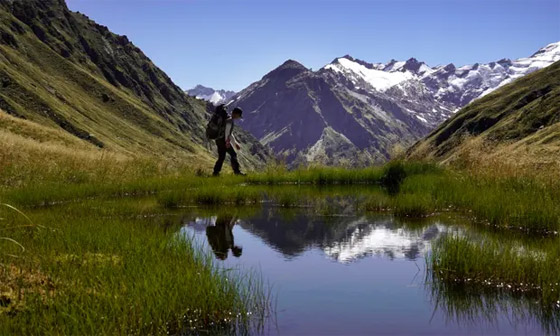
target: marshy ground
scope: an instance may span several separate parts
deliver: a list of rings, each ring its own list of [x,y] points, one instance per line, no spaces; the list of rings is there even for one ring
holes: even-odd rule
[[[247,177],[210,178],[191,173],[153,174],[156,169],[146,169],[127,178],[105,177],[97,172],[75,172],[80,180],[62,183],[46,172],[39,180],[12,182],[1,189],[1,202],[10,205],[1,207],[0,316],[2,332],[24,331],[30,333],[100,333],[104,334],[187,333],[197,330],[220,330],[225,333],[256,333],[274,317],[274,289],[265,284],[276,281],[251,269],[230,273],[208,252],[193,245],[190,235],[178,235],[185,223],[177,218],[188,216],[209,218],[232,208],[247,223],[264,209],[280,209],[280,214],[269,218],[279,232],[291,232],[290,219],[306,213],[305,228],[312,222],[320,240],[337,231],[347,232],[348,224],[334,219],[378,215],[387,216],[409,231],[423,231],[444,214],[462,219],[455,226],[463,229],[450,231],[430,241],[430,246],[421,257],[434,306],[442,307],[454,321],[471,318],[475,323],[482,318],[493,319],[486,308],[492,303],[499,320],[505,310],[513,309],[538,325],[541,331],[553,334],[559,332],[560,290],[560,237],[560,189],[556,180],[526,176],[503,176],[447,170],[431,164],[395,162],[383,167],[358,170],[315,168],[292,171],[275,168]],[[322,251],[344,245],[338,240],[328,240]]]

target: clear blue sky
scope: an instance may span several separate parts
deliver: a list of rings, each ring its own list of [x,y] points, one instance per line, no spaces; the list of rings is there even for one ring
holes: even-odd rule
[[[294,59],[311,68],[317,69],[345,54],[371,62],[387,62],[392,58],[403,60],[413,57],[426,62],[431,66],[450,63],[461,65],[528,56],[546,44],[560,40],[560,0],[66,0],[70,9],[84,13],[94,20],[109,27],[113,32],[126,35],[139,47],[182,88],[187,89],[199,84],[217,88],[240,90],[288,59]]]

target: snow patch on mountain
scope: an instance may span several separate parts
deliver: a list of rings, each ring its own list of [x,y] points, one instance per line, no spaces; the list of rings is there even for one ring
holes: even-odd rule
[[[387,63],[369,63],[347,55],[336,59],[317,71],[312,71],[296,61],[290,59],[230,99],[229,103],[242,107],[248,115],[243,126],[271,148],[288,163],[295,165],[309,163],[367,165],[383,162],[389,158],[395,145],[407,146],[425,135],[470,102],[497,89],[515,79],[560,60],[560,42],[555,42],[541,49],[529,57],[514,60],[504,59],[484,64],[478,63],[457,67],[453,64],[432,67],[414,58],[403,61],[392,60]]]
[[[200,85],[198,85],[194,88],[186,91],[187,95],[194,96],[198,99],[204,100],[208,101],[213,104],[216,105],[227,102],[229,100],[235,95],[235,91],[218,90]]]
[[[391,98],[400,100],[408,107],[403,109],[431,128],[436,126],[471,101],[490,93],[514,80],[560,60],[560,42],[555,42],[544,47],[529,57],[515,60],[504,59],[486,64],[475,64],[456,67],[452,64],[442,66],[430,67],[424,63],[412,58],[406,61],[391,60],[384,65],[380,63],[371,64],[348,56],[338,58],[323,68],[324,71],[330,71],[342,76],[350,94],[366,103],[371,102],[370,96],[378,92],[387,93]]]
[[[379,91],[383,91],[402,82],[413,78],[412,74],[408,72],[387,72],[383,70],[371,69],[361,64],[346,58],[338,58],[335,63],[332,63],[324,67],[326,69],[336,71],[348,76],[357,76],[363,80],[374,88]]]

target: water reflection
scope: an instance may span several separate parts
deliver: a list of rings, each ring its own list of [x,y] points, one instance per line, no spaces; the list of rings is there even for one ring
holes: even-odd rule
[[[247,215],[240,215],[236,211],[216,216],[203,215],[183,218],[183,231],[194,233],[197,238],[203,240],[228,269],[241,265],[261,269],[265,278],[282,290],[278,294],[278,326],[281,334],[367,334],[374,329],[380,333],[473,335],[478,334],[554,334],[559,332],[560,311],[543,306],[533,297],[522,293],[514,294],[492,288],[471,287],[460,284],[445,282],[427,269],[425,262],[414,262],[429,255],[433,242],[445,234],[459,234],[475,237],[491,233],[458,224],[464,219],[452,217],[431,218],[421,221],[408,221],[382,214],[351,216],[322,216],[309,209],[287,211],[276,208],[264,208]],[[241,258],[228,258],[230,250],[232,255]]]
[[[342,263],[348,263],[373,255],[384,256],[390,259],[401,258],[413,260],[423,256],[430,248],[431,241],[453,229],[437,221],[406,222],[400,221],[388,215],[364,216],[315,216],[301,211],[293,213],[280,213],[275,209],[266,209],[255,215],[241,220],[232,214],[222,214],[216,217],[200,218],[184,223],[189,227],[198,231],[205,231],[209,244],[218,259],[226,259],[230,249],[235,257],[241,256],[242,248],[234,244],[233,228],[236,224],[259,238],[273,249],[280,252],[288,259],[295,258],[311,248],[318,248],[323,251],[326,257]]]
[[[230,248],[234,257],[240,257],[242,253],[242,247],[235,245],[233,233],[232,231],[234,226],[238,221],[237,217],[229,214],[222,214],[213,219],[214,225],[206,226],[206,233],[208,242],[217,258],[223,260],[227,259]]]
[[[560,335],[560,309],[546,304],[535,293],[527,292],[513,292],[503,288],[498,288],[461,282],[449,282],[439,278],[432,272],[428,270],[427,275],[426,287],[429,293],[434,308],[434,314],[441,311],[447,323],[465,327],[481,325],[499,327],[497,323],[501,316],[506,316],[511,326],[540,326],[546,335]]]

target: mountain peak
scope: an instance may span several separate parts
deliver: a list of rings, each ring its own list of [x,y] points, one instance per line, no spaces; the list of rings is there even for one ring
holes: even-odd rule
[[[407,60],[403,66],[404,71],[410,71],[414,73],[424,72],[426,67],[427,67],[424,62],[419,61],[415,58],[411,58]]]
[[[310,70],[300,63],[294,60],[290,59],[279,66],[264,76],[263,79],[268,79],[272,78],[281,80],[282,81],[286,81],[293,77],[294,77],[302,73],[309,72]]]
[[[499,64],[503,66],[504,65],[511,65],[512,63],[512,61],[511,60],[507,58],[503,58],[496,62]]]
[[[559,42],[555,42],[551,43],[544,47],[540,49],[530,57],[534,57],[544,55],[560,55],[560,40]]]
[[[185,91],[188,95],[196,97],[196,98],[208,101],[215,105],[226,102],[235,95],[235,91],[218,90],[198,84],[192,89]]]
[[[292,59],[288,59],[288,60],[283,63],[283,64],[276,68],[276,70],[281,69],[294,69],[307,70],[307,68],[299,62]]]
[[[345,55],[337,58],[333,60],[330,64],[340,64],[340,59],[345,59],[363,66],[369,69],[374,69],[378,70],[383,67],[384,67],[384,65],[379,63],[370,63],[353,57],[347,54]]]
[[[443,67],[444,70],[449,71],[449,72],[454,71],[456,70],[456,66],[452,63],[450,63]]]

